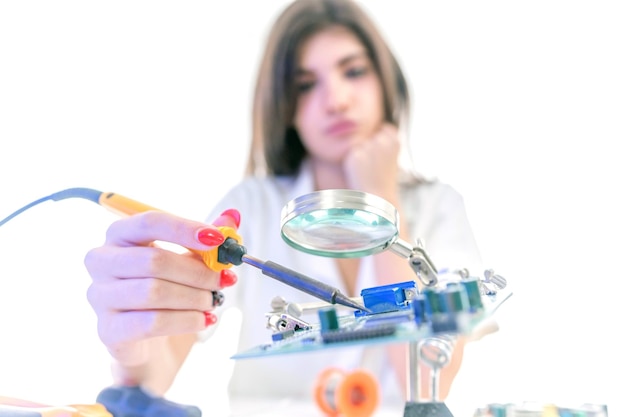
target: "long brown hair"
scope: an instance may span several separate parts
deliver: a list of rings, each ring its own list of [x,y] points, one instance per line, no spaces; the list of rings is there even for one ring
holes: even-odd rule
[[[270,31],[258,74],[253,105],[252,142],[246,170],[246,174],[292,175],[297,173],[307,153],[293,124],[297,97],[294,81],[299,47],[307,38],[325,28],[340,25],[352,31],[363,44],[381,81],[383,87],[385,119],[397,126],[409,116],[409,94],[406,80],[395,57],[372,20],[353,0],[295,0],[278,17]]]

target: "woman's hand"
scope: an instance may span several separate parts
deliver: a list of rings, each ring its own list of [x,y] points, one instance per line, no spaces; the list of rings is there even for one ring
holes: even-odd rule
[[[348,186],[353,189],[371,193],[390,200],[394,203],[397,198],[398,157],[401,145],[397,127],[386,122],[369,140],[356,142],[345,158],[343,164]]]
[[[238,227],[239,213],[234,210],[227,210],[215,222],[213,226],[177,217],[163,212],[151,211],[124,218],[113,223],[108,229],[104,245],[88,252],[85,258],[85,266],[93,279],[86,296],[97,316],[99,337],[117,362],[125,367],[141,366],[151,359],[150,344],[142,343],[151,338],[195,333],[214,323],[217,319],[211,312],[214,307],[213,292],[236,283],[236,275],[229,269],[218,272],[210,270],[198,255],[189,252],[179,253],[159,247],[156,241],[167,242],[194,250],[207,251],[221,244],[224,238],[216,226]]]

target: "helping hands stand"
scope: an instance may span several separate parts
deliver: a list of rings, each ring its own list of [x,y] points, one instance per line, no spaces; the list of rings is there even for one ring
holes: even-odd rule
[[[404,411],[403,417],[420,417],[424,416],[441,417],[454,417],[444,402],[438,402],[439,392],[439,377],[440,369],[448,364],[451,356],[451,343],[442,337],[432,337],[418,341],[412,341],[408,343],[408,356],[409,362],[407,370],[407,381],[408,385],[407,400]],[[421,388],[419,371],[421,360],[423,360],[422,350],[428,347],[434,348],[437,352],[435,358],[424,360],[431,368],[431,376],[430,401],[421,401],[420,396]]]
[[[440,369],[446,366],[450,361],[453,347],[452,342],[447,340],[443,337],[432,337],[416,341],[408,342],[407,397],[404,412],[404,417],[419,417],[423,416],[442,417],[454,417],[444,402],[438,401],[439,395],[439,381]],[[416,246],[412,247],[402,240],[397,240],[390,246],[390,250],[400,256],[408,259],[410,265],[417,276],[424,285],[429,287],[437,284],[437,274],[435,266],[424,249],[422,242],[418,240]],[[431,369],[431,376],[430,397],[429,401],[422,401],[420,397],[421,389],[419,369],[421,361],[427,362]],[[425,359],[421,353],[424,348],[431,348],[438,352],[435,357]],[[465,270],[460,275],[467,275]]]

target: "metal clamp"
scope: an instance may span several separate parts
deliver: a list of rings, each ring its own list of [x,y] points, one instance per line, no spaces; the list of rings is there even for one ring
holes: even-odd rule
[[[437,270],[424,248],[421,240],[417,240],[416,245],[412,247],[411,245],[404,241],[398,239],[393,242],[389,248],[392,252],[402,257],[407,258],[411,267],[421,282],[426,286],[431,287],[436,285],[438,281]]]

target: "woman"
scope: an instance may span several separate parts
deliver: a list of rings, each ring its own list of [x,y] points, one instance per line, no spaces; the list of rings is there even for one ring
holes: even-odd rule
[[[279,238],[280,209],[292,198],[320,189],[354,189],[378,195],[393,204],[399,211],[401,239],[411,242],[421,238],[436,266],[468,268],[480,267],[480,259],[460,195],[447,185],[422,179],[410,167],[406,143],[400,140],[409,115],[409,96],[406,81],[394,56],[369,17],[351,0],[297,0],[285,9],[273,25],[258,76],[253,113],[253,138],[246,178],[223,197],[208,218],[216,224],[237,227],[249,254],[258,258],[270,260],[340,288],[348,296],[359,296],[360,289],[417,279],[406,260],[387,251],[367,258],[343,259],[321,258],[291,249]],[[166,241],[202,251],[222,243],[219,232],[210,226],[165,214],[150,212],[119,220],[109,228],[106,244],[87,253],[85,263],[94,281],[87,295],[98,316],[99,335],[116,361],[115,376],[116,382],[141,385],[158,394],[166,393],[202,328],[208,327],[202,334],[207,338],[216,326],[219,313],[232,306],[244,311],[238,342],[241,350],[271,341],[264,314],[270,309],[270,300],[279,295],[292,302],[316,301],[307,295],[261,275],[258,270],[246,266],[217,273],[208,270],[196,256],[165,251],[153,245],[155,241]],[[310,395],[312,384],[322,370],[332,365],[346,368],[365,367],[377,372],[383,391],[401,399],[407,369],[403,344],[371,348],[360,347],[278,357],[236,361],[229,387],[232,395]],[[460,363],[462,345],[458,346],[453,364],[442,371],[440,397],[445,398]],[[214,310],[211,291],[225,287],[225,305]]]

